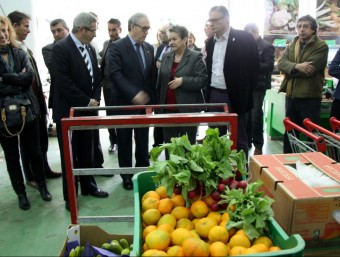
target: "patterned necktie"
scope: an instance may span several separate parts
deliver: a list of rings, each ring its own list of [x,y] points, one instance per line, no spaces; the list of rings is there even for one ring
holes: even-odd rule
[[[140,52],[140,46],[137,42],[135,45],[136,46],[136,50],[137,56],[141,65],[143,71],[145,70],[145,66],[143,61],[142,56]]]
[[[90,60],[89,61],[89,56],[86,52],[84,47],[80,46],[79,48],[81,51],[82,56],[89,72],[90,76],[93,77],[93,72]]]

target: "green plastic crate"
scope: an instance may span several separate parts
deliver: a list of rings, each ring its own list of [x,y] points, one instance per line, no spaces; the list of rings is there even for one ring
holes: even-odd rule
[[[131,256],[141,256],[142,252],[142,231],[141,210],[141,206],[140,201],[142,197],[146,192],[151,190],[155,190],[155,185],[151,177],[155,175],[155,172],[151,172],[145,171],[136,174],[133,179],[134,187],[134,239],[133,243],[134,247],[133,251],[131,252]],[[303,256],[305,246],[305,242],[301,236],[296,234],[289,237],[274,219],[271,219],[268,224],[271,232],[269,236],[271,237],[275,245],[279,246],[283,251],[253,254],[248,256]]]

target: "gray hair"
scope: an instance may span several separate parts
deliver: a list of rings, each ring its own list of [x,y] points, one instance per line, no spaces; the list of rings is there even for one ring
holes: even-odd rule
[[[96,17],[90,13],[86,12],[81,12],[74,18],[73,25],[72,33],[74,33],[78,32],[80,26],[81,27],[90,28],[92,24],[93,23],[95,22],[96,24],[97,20]]]
[[[142,18],[148,18],[146,14],[142,13],[136,13],[130,17],[128,21],[128,31],[131,31],[131,26],[134,24],[140,25],[138,24]]]
[[[215,6],[210,9],[209,13],[213,11],[220,12],[218,13],[222,14],[223,17],[227,17],[227,18],[231,17],[229,15],[228,9],[224,6],[220,5],[222,6]]]
[[[183,39],[186,37],[188,37],[189,32],[188,31],[186,27],[185,26],[177,25],[172,25],[168,30],[168,32],[177,33],[180,38]]]

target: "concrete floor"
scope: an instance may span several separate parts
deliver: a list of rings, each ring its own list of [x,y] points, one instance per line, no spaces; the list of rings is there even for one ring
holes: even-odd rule
[[[31,204],[31,209],[27,211],[19,210],[17,197],[12,188],[9,179],[1,147],[0,148],[0,225],[1,229],[0,238],[0,256],[58,256],[66,237],[66,229],[71,222],[70,213],[65,210],[62,194],[62,179],[48,179],[48,188],[53,197],[52,202],[46,202],[42,200],[37,190],[27,187],[27,194]],[[79,216],[100,216],[123,215],[134,215],[133,200],[133,191],[127,191],[123,189],[120,176],[116,175],[113,177],[108,177],[96,176],[97,183],[100,188],[108,192],[111,195],[105,199],[99,199],[88,196],[78,196],[79,210]],[[103,222],[101,223],[91,223],[101,227],[109,233],[122,235],[133,234],[133,222]],[[101,141],[105,159],[104,168],[117,167],[117,154],[108,154],[107,150],[109,146],[107,129],[100,129]],[[53,170],[60,171],[59,150],[56,137],[49,137],[50,144],[48,153],[49,162]],[[264,154],[271,154],[282,153],[282,142],[266,139],[264,150]],[[254,149],[249,152],[251,156]]]

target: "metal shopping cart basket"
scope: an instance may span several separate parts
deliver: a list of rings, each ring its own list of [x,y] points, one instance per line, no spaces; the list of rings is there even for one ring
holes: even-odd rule
[[[170,107],[167,105],[152,105],[101,107],[75,107],[70,109],[70,118],[63,118],[61,122],[62,127],[63,145],[65,162],[66,176],[68,184],[68,190],[70,205],[71,220],[72,224],[77,224],[80,222],[103,222],[101,221],[133,222],[133,216],[78,216],[78,211],[76,197],[75,180],[74,175],[85,175],[130,174],[134,174],[147,169],[147,167],[115,168],[108,169],[104,168],[74,169],[72,160],[71,141],[72,131],[77,130],[90,130],[104,128],[129,128],[154,127],[195,126],[207,125],[212,126],[227,126],[230,133],[230,138],[233,142],[232,149],[235,149],[237,144],[237,114],[228,112],[227,104],[193,104],[189,105],[171,105],[172,108],[207,108],[216,107],[221,108],[221,112],[187,113],[155,114],[154,110]],[[94,111],[108,110],[112,111],[119,110],[133,111],[138,110],[145,114],[127,115],[99,116],[87,116],[75,117],[75,112],[90,111]]]
[[[295,153],[310,152],[322,152],[324,153],[327,149],[326,143],[325,139],[321,136],[316,135],[312,133],[300,126],[291,121],[288,117],[286,117],[283,122],[285,127],[285,130],[287,134],[292,150]]]
[[[338,162],[340,161],[340,135],[338,135],[314,123],[308,118],[306,118],[303,122],[308,131],[309,131],[318,136],[322,136],[325,140],[326,141],[327,149],[325,152],[325,154],[334,160]]]

